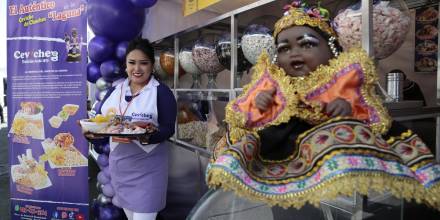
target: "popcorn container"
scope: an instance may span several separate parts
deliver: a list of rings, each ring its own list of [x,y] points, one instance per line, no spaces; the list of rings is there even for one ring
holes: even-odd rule
[[[215,46],[217,37],[214,35],[205,35],[205,36],[196,41],[195,45],[192,49],[192,57],[195,64],[202,72],[207,73],[208,81],[207,88],[212,89],[217,88],[216,83],[216,78],[218,73],[225,69],[221,64],[218,58],[215,50]]]
[[[276,51],[275,46],[275,41],[272,35],[270,30],[266,27],[261,25],[253,24],[246,28],[243,36],[241,39],[241,44],[244,56],[250,63],[255,65],[261,53],[266,50],[272,59],[275,55]]]
[[[373,39],[374,57],[377,59],[383,59],[391,55],[403,44],[410,26],[410,16],[405,2],[401,0],[394,0],[392,1],[374,1],[373,10],[373,34],[372,32]],[[352,47],[361,47],[362,31],[362,23],[361,21],[362,11],[359,3],[348,8],[339,13],[335,18],[333,22],[336,33],[337,32],[339,42],[345,51],[346,50]]]
[[[191,86],[191,88],[200,88],[200,80],[202,72],[199,69],[194,62],[192,54],[192,46],[186,46],[181,49],[179,53],[179,61],[180,65],[184,71],[191,74],[192,76],[193,82]]]

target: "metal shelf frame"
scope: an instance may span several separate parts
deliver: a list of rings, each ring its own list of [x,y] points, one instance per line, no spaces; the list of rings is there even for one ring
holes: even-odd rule
[[[215,23],[229,19],[230,26],[231,52],[231,59],[230,78],[229,89],[192,89],[178,88],[179,82],[178,76],[179,64],[178,59],[175,59],[174,66],[173,94],[177,97],[179,92],[214,92],[229,93],[229,100],[236,97],[237,92],[241,92],[243,88],[235,88],[234,83],[235,76],[237,73],[237,55],[238,23],[237,18],[241,13],[252,10],[270,3],[275,2],[275,0],[261,0],[224,14],[209,20],[201,25],[197,25],[180,32],[168,36],[163,39],[173,39],[174,43],[174,55],[178,58],[179,48],[179,38],[184,35],[204,28]],[[372,18],[373,0],[361,0],[362,22],[362,46],[370,56],[374,56],[373,45],[373,23]],[[395,119],[402,120],[409,120],[430,117],[436,118],[436,159],[440,162],[440,113],[428,113],[423,115],[401,116]],[[352,220],[362,220],[365,214],[365,205],[368,198],[356,193],[353,197],[353,210],[349,211],[352,213]],[[176,133],[172,140],[176,144],[196,153],[208,157],[212,155],[208,150],[177,139],[178,134],[177,123],[175,129]],[[437,99],[440,106],[440,68],[437,68]],[[438,63],[440,63],[440,48],[438,51]],[[326,215],[330,220],[332,215]],[[440,46],[440,38],[438,38],[438,43]],[[439,28],[440,30],[440,21]]]

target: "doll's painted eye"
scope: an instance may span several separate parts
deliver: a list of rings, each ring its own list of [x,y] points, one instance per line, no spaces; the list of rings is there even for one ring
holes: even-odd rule
[[[289,52],[290,48],[287,44],[283,43],[281,45],[280,43],[277,47],[277,52],[280,53],[285,53]]]

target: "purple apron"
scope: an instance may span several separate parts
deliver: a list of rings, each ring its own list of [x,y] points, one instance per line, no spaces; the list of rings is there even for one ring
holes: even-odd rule
[[[168,146],[167,142],[162,142],[151,151],[147,153],[134,143],[126,144],[120,143],[110,154],[110,161],[109,165],[111,176],[111,183],[115,191],[115,195],[112,201],[117,206],[128,209],[135,212],[146,213],[158,212],[164,208],[166,203],[166,197],[168,178]]]

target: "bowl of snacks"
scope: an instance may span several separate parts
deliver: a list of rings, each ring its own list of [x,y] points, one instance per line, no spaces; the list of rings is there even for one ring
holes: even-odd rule
[[[98,133],[103,130],[110,125],[111,121],[109,116],[105,116],[98,114],[96,117],[88,119],[81,119],[80,122],[81,127],[84,132]]]

